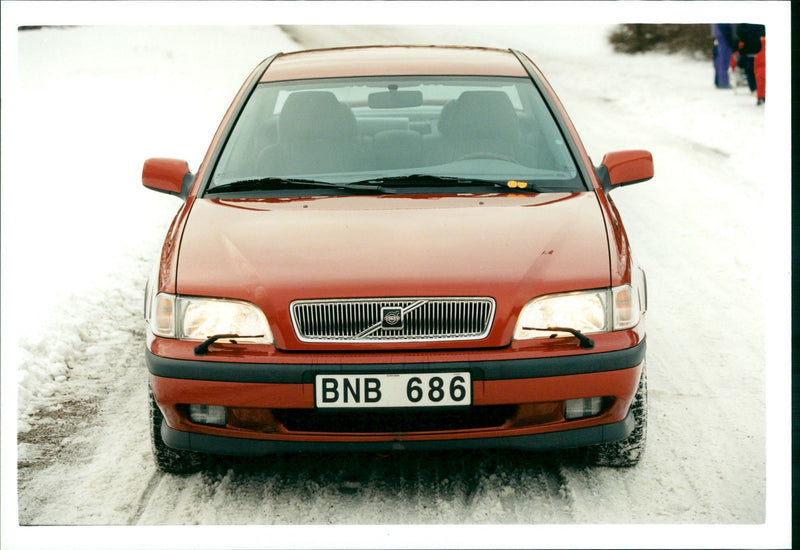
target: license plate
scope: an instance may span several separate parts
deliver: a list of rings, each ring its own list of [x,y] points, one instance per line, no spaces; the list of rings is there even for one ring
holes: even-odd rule
[[[317,408],[368,408],[469,406],[472,401],[470,372],[453,372],[451,373],[354,374],[318,374],[315,379],[315,400]]]

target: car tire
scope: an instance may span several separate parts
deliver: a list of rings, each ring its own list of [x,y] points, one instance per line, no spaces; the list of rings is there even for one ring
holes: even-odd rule
[[[643,365],[639,383],[631,408],[634,419],[634,428],[630,435],[623,439],[617,441],[595,445],[587,449],[587,460],[589,464],[597,466],[620,467],[632,467],[639,463],[645,449],[647,417],[647,382],[646,369]]]
[[[150,430],[153,453],[157,467],[164,472],[174,474],[185,474],[194,473],[200,470],[204,464],[203,455],[196,452],[174,449],[167,446],[161,436],[161,427],[164,420],[163,415],[156,402],[151,389],[149,389]]]

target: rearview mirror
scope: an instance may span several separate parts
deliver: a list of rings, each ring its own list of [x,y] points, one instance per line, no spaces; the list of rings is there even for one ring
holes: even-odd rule
[[[142,182],[145,187],[157,191],[186,198],[193,181],[193,176],[191,173],[187,162],[182,160],[162,158],[152,158],[146,160],[143,167],[142,176]]]
[[[422,92],[417,90],[390,90],[390,91],[370,93],[368,97],[368,104],[370,108],[377,109],[414,107],[422,105],[423,101]]]
[[[645,181],[654,177],[654,167],[651,153],[644,150],[632,150],[628,151],[611,152],[605,155],[600,166],[595,169],[605,190],[609,190],[614,187],[629,185]]]

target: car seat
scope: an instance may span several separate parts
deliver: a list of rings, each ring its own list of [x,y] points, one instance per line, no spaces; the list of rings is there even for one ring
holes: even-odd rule
[[[507,94],[501,91],[466,91],[461,94],[455,102],[446,106],[442,113],[438,126],[443,138],[443,149],[450,160],[456,160],[473,154],[484,153],[515,159],[517,150],[519,137],[519,126],[515,110]]]
[[[264,150],[259,157],[259,166],[272,175],[296,175],[359,170],[362,157],[358,143],[355,117],[348,106],[338,101],[335,95],[328,91],[306,91],[289,94],[278,117],[278,144]]]

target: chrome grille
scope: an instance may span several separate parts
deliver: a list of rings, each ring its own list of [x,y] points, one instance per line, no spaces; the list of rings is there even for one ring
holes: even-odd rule
[[[495,310],[495,301],[491,298],[469,298],[447,297],[443,298],[403,298],[308,300],[296,301],[291,304],[291,316],[295,332],[299,340],[306,342],[407,342],[470,340],[482,339],[489,333]]]

